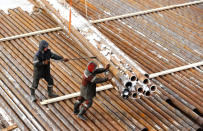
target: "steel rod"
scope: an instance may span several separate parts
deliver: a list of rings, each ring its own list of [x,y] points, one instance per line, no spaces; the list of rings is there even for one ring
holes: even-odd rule
[[[50,99],[42,101],[43,102],[39,102],[43,105],[48,104],[55,102],[61,101],[66,99],[70,99],[76,97],[78,97],[80,94],[80,92],[75,92],[77,93],[74,93],[62,96]],[[98,87],[96,89],[97,93],[99,91],[110,89],[114,87],[110,84],[104,86]]]
[[[153,9],[148,10],[144,11],[141,11],[133,13],[126,14],[112,17],[102,19],[90,21],[90,23],[94,24],[97,23],[103,22],[105,21],[109,21],[117,19],[125,18],[135,16],[147,14],[160,11],[171,9],[180,7],[192,5],[197,4],[199,4],[203,2],[203,0],[198,1],[191,2],[180,4],[167,6]]]

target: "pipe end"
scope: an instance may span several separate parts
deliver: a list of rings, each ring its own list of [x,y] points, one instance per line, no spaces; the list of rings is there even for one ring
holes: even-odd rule
[[[149,74],[144,74],[145,77],[149,78]]]
[[[132,81],[136,81],[137,79],[137,77],[135,76],[133,76],[129,79]]]
[[[144,79],[143,82],[144,84],[148,84],[149,83],[149,79]]]
[[[154,92],[157,88],[155,85],[152,85],[150,88],[150,90]]]
[[[197,114],[201,116],[202,115],[196,107],[195,109],[192,110]]]
[[[129,81],[125,83],[125,87],[127,87],[128,88],[132,86],[132,82]]]
[[[139,98],[138,97],[138,93],[133,93],[132,95],[133,99]]]
[[[143,93],[143,91],[144,91],[142,87],[141,87],[137,89],[139,93]]]
[[[148,131],[148,130],[145,126],[145,128],[140,131]]]
[[[144,91],[144,95],[146,96],[150,96],[151,94],[151,92],[149,91]]]
[[[124,89],[122,93],[122,97],[125,99],[127,99],[129,97],[130,93],[129,89]]]

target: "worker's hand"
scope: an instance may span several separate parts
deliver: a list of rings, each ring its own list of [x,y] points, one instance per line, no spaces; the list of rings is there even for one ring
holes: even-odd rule
[[[44,62],[43,60],[43,64],[47,64],[45,65],[49,64],[49,60],[45,60]]]
[[[63,58],[64,63],[65,62],[68,62],[70,60],[67,58]]]
[[[107,70],[105,71],[108,71],[110,67],[110,64],[107,64],[105,69]]]
[[[110,74],[108,74],[107,78],[109,79],[107,80],[111,80],[113,76]]]

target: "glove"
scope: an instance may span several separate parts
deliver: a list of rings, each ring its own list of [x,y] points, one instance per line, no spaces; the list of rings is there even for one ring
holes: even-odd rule
[[[70,60],[67,58],[63,58],[64,63],[65,62],[68,62]]]
[[[107,76],[108,80],[108,81],[112,79],[112,75],[110,74]]]
[[[108,71],[110,67],[110,64],[107,64],[105,70]]]

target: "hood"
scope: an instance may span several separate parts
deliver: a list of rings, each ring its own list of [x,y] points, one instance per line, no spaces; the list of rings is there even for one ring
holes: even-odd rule
[[[39,47],[39,51],[41,51],[42,52],[44,48],[48,47],[48,43],[44,40],[40,41]]]
[[[90,61],[88,64],[87,69],[89,72],[93,73],[97,67],[97,65],[94,61]]]

